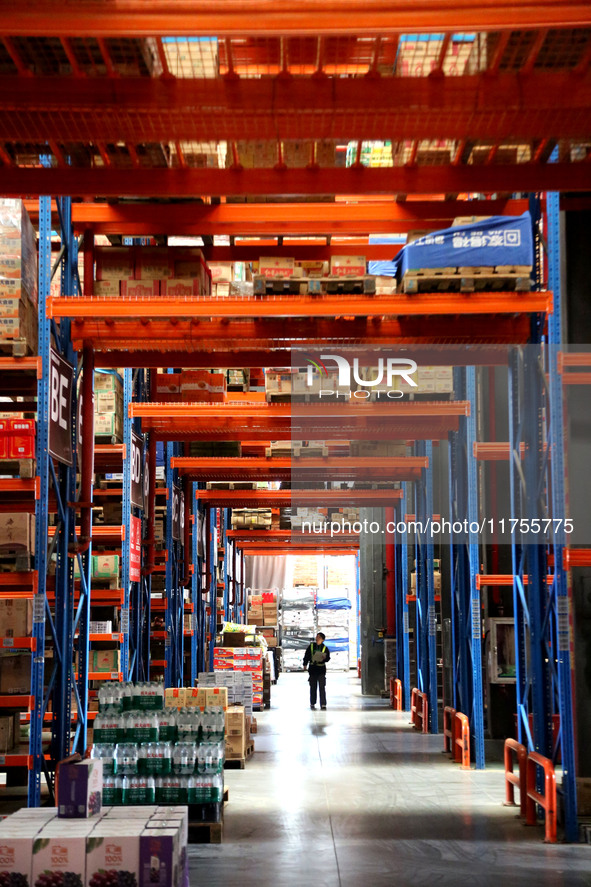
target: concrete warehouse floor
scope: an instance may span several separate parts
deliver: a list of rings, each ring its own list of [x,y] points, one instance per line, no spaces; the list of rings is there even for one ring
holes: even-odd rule
[[[352,673],[327,675],[328,711],[309,710],[307,675],[303,673],[282,674],[272,693],[272,709],[258,714],[259,732],[255,738],[256,753],[243,771],[225,771],[230,800],[226,806],[223,845],[193,845],[190,850],[190,884],[212,887],[355,887],[459,885],[522,887],[589,887],[591,883],[591,845],[544,845],[542,827],[527,828],[515,818],[515,811],[503,806],[504,789],[502,765],[491,765],[484,771],[461,771],[442,754],[442,736],[423,736],[410,729],[408,714],[391,712],[385,700],[361,697],[359,680]]]

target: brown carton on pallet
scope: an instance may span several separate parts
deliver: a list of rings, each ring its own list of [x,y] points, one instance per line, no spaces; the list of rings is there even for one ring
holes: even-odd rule
[[[12,654],[0,655],[0,695],[29,695],[31,690],[31,656],[28,652],[27,654]]]
[[[24,599],[6,599],[0,601],[0,636],[7,638],[18,638],[29,637],[32,632],[33,600]]]
[[[226,724],[225,729],[226,737],[237,737],[246,735],[246,726],[245,711],[242,706],[229,706],[226,712]]]
[[[225,741],[225,746],[226,758],[232,760],[230,759],[244,758],[246,751],[246,736],[244,732],[240,735],[230,736],[226,736]]]

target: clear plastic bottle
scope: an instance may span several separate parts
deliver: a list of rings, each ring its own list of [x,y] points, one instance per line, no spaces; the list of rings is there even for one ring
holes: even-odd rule
[[[139,766],[139,752],[138,745],[134,743],[121,743],[117,745],[115,752],[115,773],[119,776],[134,776],[138,774]]]
[[[177,711],[171,708],[167,708],[158,713],[158,718],[159,740],[167,742],[175,742],[178,736],[177,719]]]
[[[114,761],[116,746],[115,744],[94,744],[90,754],[92,759],[102,760],[104,777],[113,776],[115,772],[115,763]]]
[[[106,775],[103,780],[103,793],[102,802],[104,806],[117,806],[122,804],[122,779],[113,775]]]
[[[99,713],[95,719],[93,729],[93,740],[94,744],[116,744],[124,738],[122,727],[121,716],[115,709],[109,709],[103,713]]]
[[[132,711],[127,713],[126,718],[126,722],[125,737],[127,741],[139,743],[150,742],[157,742],[159,737],[158,732],[158,717],[156,713],[152,711]]]
[[[140,756],[139,767],[140,773],[157,776],[166,775],[172,773],[172,744],[167,742],[156,742],[142,745],[140,749]]]
[[[197,748],[194,742],[178,742],[172,751],[172,769],[174,774],[179,775],[190,775],[194,773],[196,769]]]

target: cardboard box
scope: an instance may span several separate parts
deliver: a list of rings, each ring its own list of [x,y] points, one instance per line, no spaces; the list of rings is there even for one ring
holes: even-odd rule
[[[89,667],[89,671],[94,672],[116,673],[120,671],[120,649],[109,649],[107,650],[93,650],[90,652]]]
[[[185,707],[197,707],[205,710],[207,703],[207,691],[203,688],[185,688],[185,694],[184,703]]]
[[[181,857],[181,830],[172,828],[159,829],[152,828],[144,830],[140,839],[140,868],[139,887],[176,887],[179,883],[179,873]]]
[[[101,298],[119,298],[120,294],[120,279],[108,279],[106,280],[97,280],[93,281],[93,296]]]
[[[156,378],[156,393],[158,396],[163,395],[176,395],[180,394],[181,386],[181,373],[157,373]]]
[[[94,375],[94,385],[95,393],[103,391],[117,391],[123,398],[123,387],[121,379],[117,374],[96,371]]]
[[[94,410],[95,414],[115,413],[122,414],[123,406],[123,396],[117,391],[97,391],[95,395]]]
[[[8,421],[9,438],[8,445],[8,457],[16,459],[35,458],[35,421],[31,419],[13,418]]]
[[[116,579],[119,575],[119,555],[92,555],[92,578]]]
[[[259,274],[266,277],[274,277],[279,278],[292,277],[294,273],[295,261],[293,258],[281,257],[263,257],[259,258]]]
[[[97,816],[101,812],[102,801],[103,765],[101,759],[88,759],[75,763],[61,763],[59,767],[58,790],[58,818],[89,818]]]
[[[173,298],[178,297],[188,297],[202,295],[202,281],[200,277],[195,278],[173,278],[160,281],[160,295]]]
[[[117,412],[111,413],[95,414],[94,419],[94,432],[95,436],[106,436],[114,438],[119,441],[122,441],[123,426],[121,414]]]
[[[33,304],[37,304],[38,269],[37,256],[36,235],[23,201],[19,199],[0,198],[0,253],[1,257],[0,276],[13,277],[19,278]]]
[[[246,636],[245,632],[223,632],[223,645],[226,647],[244,647],[246,640]]]
[[[185,688],[167,688],[165,691],[165,707],[180,708],[185,706]]]
[[[16,598],[14,599],[6,599],[0,600],[0,636],[6,638],[21,638],[30,637],[32,632],[33,604],[33,600],[21,599]]]
[[[144,279],[142,280],[122,280],[120,283],[120,294],[122,298],[135,299],[147,298],[160,295],[160,280]]]
[[[231,283],[233,279],[233,263],[217,263],[208,265],[212,276],[212,283],[217,284],[223,282]]]
[[[0,754],[4,755],[12,751],[20,742],[20,713],[0,715]],[[2,868],[0,859],[0,872]]]
[[[230,706],[227,710],[225,716],[225,737],[242,736],[246,734],[245,712],[243,706]]]
[[[144,824],[142,820],[122,823],[114,818],[100,821],[86,843],[86,887],[93,887],[105,872],[114,873],[115,883],[125,885],[137,884],[139,879],[140,839]]]
[[[35,551],[35,516],[23,513],[0,513],[0,552],[13,551],[26,553]],[[16,601],[0,601],[0,613],[4,603],[16,603]],[[3,626],[0,622],[0,633]]]
[[[31,657],[30,653],[24,654],[17,654],[7,653],[0,656],[0,695],[29,695],[31,691]]]
[[[216,687],[214,688],[205,688],[206,698],[206,707],[221,706],[226,710],[228,705],[228,692],[226,687]]]
[[[246,736],[244,731],[241,735],[231,735],[225,737],[225,751],[227,759],[245,758],[246,746]]]
[[[95,247],[96,271],[96,280],[115,280],[113,281],[125,280],[134,278],[134,257],[133,248],[129,247]]]
[[[340,255],[331,257],[331,265],[330,267],[331,275],[353,277],[364,276],[366,273],[366,260],[365,256]]]
[[[25,887],[33,883],[31,879],[33,856],[33,842],[44,824],[42,820],[26,821],[21,819],[15,822],[13,816],[0,823],[0,870],[4,877],[8,876],[6,883],[13,884],[21,884]]]
[[[42,876],[52,874],[69,872],[71,876],[77,877],[79,884],[85,884],[86,864],[86,843],[96,823],[89,821],[78,823],[72,822],[65,828],[63,822],[56,819],[49,822],[35,838],[33,844],[31,885],[36,885]],[[71,883],[76,883],[72,878]],[[57,821],[58,827],[54,827]]]
[[[158,282],[161,280],[171,278],[175,275],[174,262],[171,250],[167,247],[137,247],[135,257],[135,279],[141,281],[151,281]]]
[[[22,298],[14,292],[14,287],[9,287],[7,292],[5,287],[0,287],[0,296],[4,301],[5,310],[9,310],[6,304],[6,297],[15,305],[14,312],[4,316],[0,316],[0,339],[8,340],[18,338],[26,339],[32,351],[36,351],[38,339],[37,307],[28,298]]]

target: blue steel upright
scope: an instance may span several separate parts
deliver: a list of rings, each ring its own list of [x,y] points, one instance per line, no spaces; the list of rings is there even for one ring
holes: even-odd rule
[[[576,841],[578,836],[575,743],[572,691],[571,624],[572,595],[564,565],[563,556],[567,541],[563,524],[553,524],[554,532],[551,542],[554,558],[554,574],[551,605],[555,612],[557,664],[558,709],[560,717],[560,747],[562,763],[562,785],[565,839],[570,842]],[[549,285],[553,295],[553,312],[548,320],[549,354],[550,423],[552,516],[560,519],[566,516],[562,380],[558,372],[558,351],[563,347],[561,269],[561,243],[559,221],[559,193],[547,193]]]
[[[121,632],[123,636],[123,641],[121,645],[121,670],[124,682],[132,679],[134,663],[130,661],[130,618],[131,596],[130,565],[130,548],[131,516],[132,512],[130,495],[131,487],[131,434],[134,423],[129,415],[129,405],[132,401],[133,383],[132,370],[128,368],[124,370],[123,387],[123,440],[127,457],[123,461],[123,478],[122,521],[125,537],[122,547],[121,576],[123,595],[123,600],[121,612]]]
[[[401,485],[402,497],[396,507],[395,512],[399,526],[395,535],[395,584],[396,606],[396,640],[397,676],[401,681],[403,689],[403,710],[410,711],[411,678],[410,673],[409,616],[407,594],[408,596],[408,534],[406,528],[406,515],[407,485],[404,481]]]

